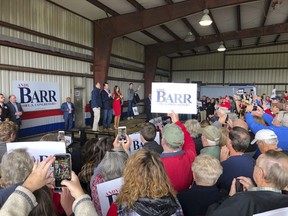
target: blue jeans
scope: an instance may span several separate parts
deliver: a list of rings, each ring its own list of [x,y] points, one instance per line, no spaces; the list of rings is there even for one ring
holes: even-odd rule
[[[128,100],[128,104],[127,117],[132,117],[133,116],[133,112],[132,108],[134,104],[134,101],[132,100]]]
[[[113,113],[113,109],[104,109],[103,112],[103,126],[104,130],[106,127],[106,129],[110,128],[110,126],[112,119]]]

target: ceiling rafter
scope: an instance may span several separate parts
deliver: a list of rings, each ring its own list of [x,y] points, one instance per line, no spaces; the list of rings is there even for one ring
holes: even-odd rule
[[[194,48],[207,45],[208,44],[214,43],[220,40],[224,41],[225,40],[236,40],[255,37],[260,35],[263,36],[283,33],[288,32],[288,23],[281,23],[283,24],[278,24],[272,25],[253,28],[247,29],[243,29],[240,31],[234,31],[222,33],[219,35],[216,34],[212,35],[202,36],[194,41],[195,42],[186,43],[183,41],[176,41],[159,44],[150,45],[147,47],[154,48],[155,53],[156,51],[158,56],[165,56],[169,54],[183,50],[191,49]]]
[[[275,43],[277,43],[279,38],[280,38],[280,36],[282,35],[278,34],[275,39],[274,42]],[[287,18],[285,22],[286,23],[288,23],[288,15]]]
[[[86,0],[95,6],[101,9],[107,13],[108,13],[113,16],[116,16],[121,15],[112,9],[103,4],[97,0]]]
[[[164,1],[168,4],[172,4],[175,3],[171,0],[166,0]]]
[[[142,30],[141,32],[147,36],[151,38],[157,42],[159,43],[163,43],[165,41],[163,41],[151,33],[146,30]]]
[[[166,32],[176,40],[180,40],[181,38],[178,36],[165,25],[163,24],[164,25],[160,25],[160,28],[164,30]],[[142,11],[146,9],[145,8],[135,0],[125,0],[135,7],[138,11]],[[154,40],[160,43],[163,43],[163,41],[151,33],[145,30],[141,31],[143,33],[147,36],[148,36]],[[183,54],[181,53],[177,53],[181,56],[183,56]]]
[[[95,21],[95,28],[102,32],[102,34],[112,38],[123,36],[130,33],[154,26],[162,24],[169,21],[181,18],[199,12],[203,10],[203,4],[201,4],[202,0],[188,0],[180,2],[152,8],[141,11],[134,12],[117,16],[113,16],[108,18],[102,19]],[[257,0],[235,0],[223,1],[207,0],[205,1],[207,8],[212,9],[226,6],[238,5],[243,3],[259,1]]]
[[[140,11],[145,10],[145,8],[139,3],[135,0],[125,0],[128,2],[132,5],[137,9]]]
[[[164,30],[165,31],[170,35],[176,40],[181,40],[181,38],[177,35],[170,29],[165,25],[160,25],[160,28]]]
[[[268,15],[269,10],[272,0],[265,0],[264,10],[264,14],[262,19],[261,26],[264,26],[266,21],[266,19]],[[258,46],[260,42],[261,37],[258,37],[257,39],[256,46]]]
[[[211,24],[215,32],[215,33],[219,35],[220,33],[220,32],[217,26],[214,18],[211,11],[210,11],[209,15],[212,21],[212,24]]]
[[[239,5],[236,7],[237,13],[237,28],[239,32],[242,28],[241,23],[241,5]],[[242,47],[242,41],[240,38],[239,43],[239,47]]]

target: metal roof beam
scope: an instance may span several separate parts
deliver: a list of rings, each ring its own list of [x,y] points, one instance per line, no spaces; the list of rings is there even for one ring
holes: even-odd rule
[[[101,19],[95,21],[95,30],[104,32],[107,37],[113,38],[125,35],[133,32],[138,31],[173,20],[177,19],[199,12],[203,11],[203,4],[202,0],[189,0],[176,3],[148,9],[139,12],[139,11],[112,17]],[[205,4],[207,8],[212,9],[226,6],[238,5],[244,3],[257,1],[255,0],[230,0],[224,1],[206,0]],[[93,0],[87,0],[90,2],[97,2],[99,1]]]
[[[247,29],[243,29],[240,31],[233,31],[224,33],[204,36],[200,37],[193,42],[186,42],[181,40],[159,44],[149,45],[149,47],[153,48],[154,52],[158,52],[158,56],[165,56],[169,54],[185,50],[193,49],[197,47],[203,46],[220,41],[231,40],[238,40],[246,38],[269,35],[279,34],[288,32],[288,23],[283,23],[285,24],[278,24],[260,27]]]

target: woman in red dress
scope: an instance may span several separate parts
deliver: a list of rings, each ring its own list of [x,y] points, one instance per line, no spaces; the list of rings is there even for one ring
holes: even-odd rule
[[[116,130],[119,126],[120,119],[121,113],[121,101],[123,97],[123,95],[121,94],[119,86],[116,85],[114,88],[114,93],[113,91],[112,96],[114,100],[113,104],[114,116],[115,114],[114,119],[114,127]]]

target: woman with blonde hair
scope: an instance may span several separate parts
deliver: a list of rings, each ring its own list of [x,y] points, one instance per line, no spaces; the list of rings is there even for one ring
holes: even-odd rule
[[[183,214],[181,207],[176,197],[175,192],[170,183],[159,154],[145,149],[141,149],[129,157],[123,175],[123,184],[116,200],[116,204],[112,204],[108,212],[107,216],[118,215],[147,215],[152,216],[165,215],[182,216]]]

